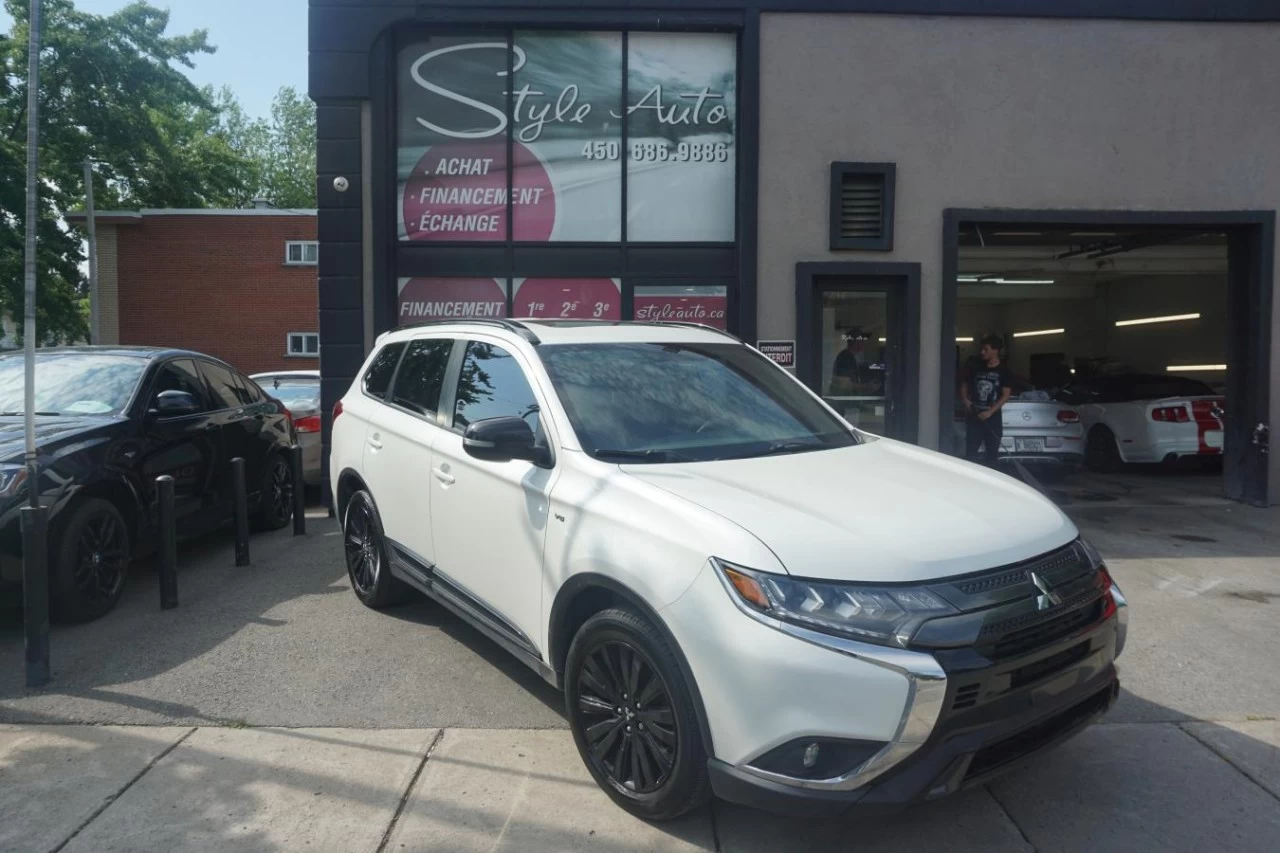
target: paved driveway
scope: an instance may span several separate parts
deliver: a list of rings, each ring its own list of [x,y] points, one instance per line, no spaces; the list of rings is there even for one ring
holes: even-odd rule
[[[1103,551],[1133,605],[1130,645],[1122,659],[1123,694],[1112,715],[1065,746],[988,785],[894,818],[824,821],[787,820],[720,804],[673,826],[650,827],[628,819],[589,783],[567,736],[557,694],[475,632],[424,601],[378,615],[359,606],[347,588],[333,524],[316,518],[305,541],[274,533],[254,540],[254,566],[236,569],[225,536],[183,550],[180,609],[161,613],[153,571],[138,570],[119,611],[94,624],[54,630],[53,685],[35,693],[21,688],[21,626],[15,614],[0,615],[0,725],[0,778],[0,850],[225,849],[646,850],[1273,850],[1280,835],[1280,670],[1276,662],[1275,630],[1280,604],[1280,513],[1212,503],[1170,507],[1130,501],[1068,508]]]

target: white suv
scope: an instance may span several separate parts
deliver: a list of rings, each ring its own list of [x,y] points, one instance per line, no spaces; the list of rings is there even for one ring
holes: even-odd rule
[[[949,794],[1079,730],[1111,706],[1119,690],[1114,660],[1123,645],[1127,609],[1100,558],[1053,503],[1005,475],[852,428],[787,372],[728,334],[692,325],[530,321],[429,323],[384,334],[333,416],[331,475],[352,587],[361,601],[376,609],[419,591],[454,611],[566,693],[566,714],[584,762],[603,789],[624,808],[649,819],[674,818],[714,794],[775,811],[814,814],[899,806]]]

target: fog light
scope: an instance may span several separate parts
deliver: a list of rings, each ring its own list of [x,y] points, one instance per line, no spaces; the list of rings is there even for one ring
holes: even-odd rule
[[[809,735],[783,744],[750,761],[751,768],[794,778],[821,779],[836,777],[851,771],[886,747],[884,742],[835,739]]]
[[[820,748],[818,743],[810,743],[804,750],[802,762],[805,769],[811,769],[816,765],[819,755]]]

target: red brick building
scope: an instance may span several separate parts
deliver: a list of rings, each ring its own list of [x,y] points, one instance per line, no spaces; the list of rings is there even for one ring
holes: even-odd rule
[[[317,222],[314,210],[256,209],[146,209],[139,211],[105,211],[97,214],[100,343],[183,347],[215,355],[247,373],[276,369],[318,369],[319,355],[317,304]],[[67,219],[83,230],[85,215],[72,213]]]

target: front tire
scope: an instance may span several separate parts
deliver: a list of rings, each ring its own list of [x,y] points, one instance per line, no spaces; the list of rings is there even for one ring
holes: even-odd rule
[[[51,531],[52,546],[50,550],[54,615],[62,622],[87,622],[100,618],[115,607],[122,593],[130,564],[131,548],[129,529],[121,512],[110,501],[90,497],[71,508],[65,522]]]
[[[359,491],[353,495],[347,505],[343,522],[344,549],[349,579],[354,593],[363,604],[374,609],[380,609],[403,601],[410,595],[410,588],[391,574],[387,557],[383,530],[379,514],[368,491]]]
[[[614,608],[595,614],[578,630],[568,653],[565,672],[566,707],[574,739],[584,763],[601,788],[621,807],[643,819],[658,821],[676,818],[707,801],[710,796],[706,754],[691,695],[671,647],[653,624],[628,609]]]

